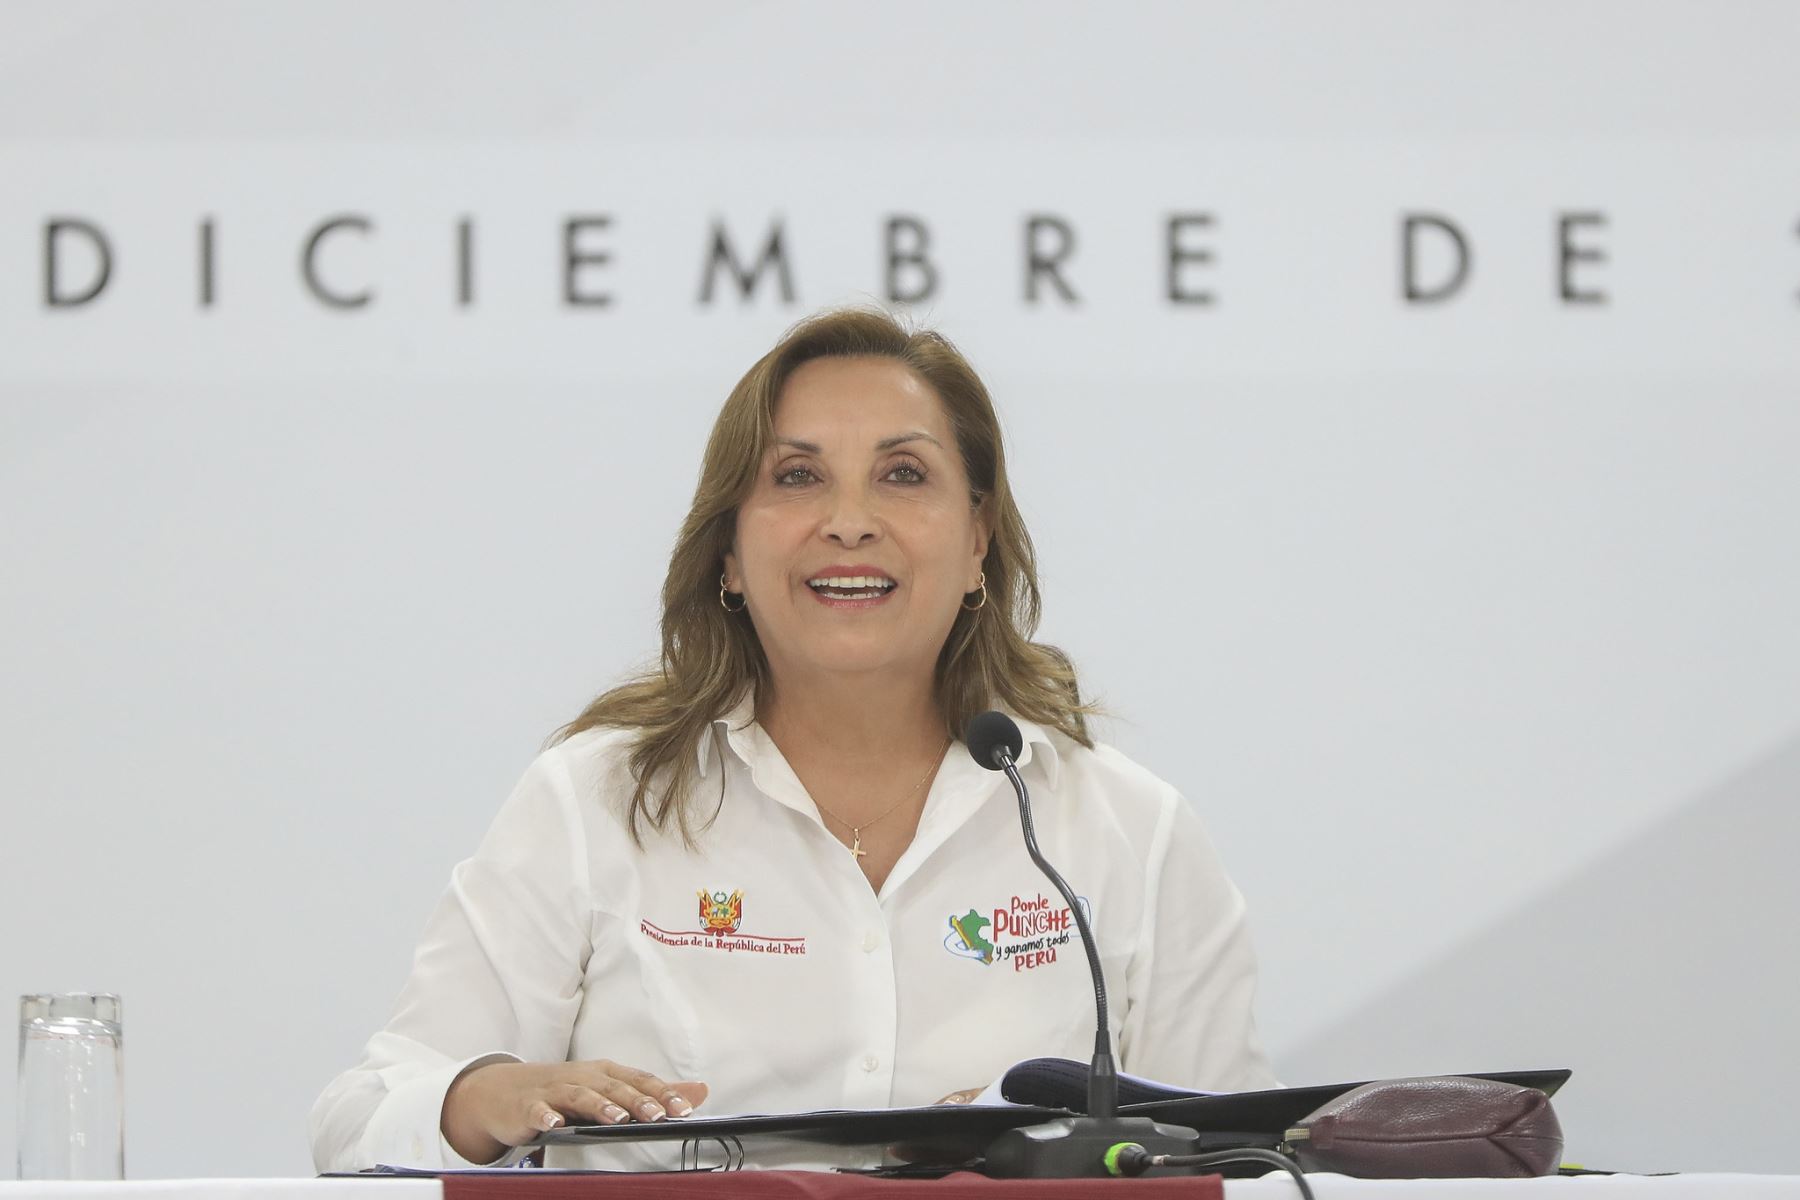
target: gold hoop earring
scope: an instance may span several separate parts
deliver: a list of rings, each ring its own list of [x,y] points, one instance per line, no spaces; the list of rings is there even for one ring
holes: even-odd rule
[[[985,571],[979,575],[978,588],[980,599],[976,605],[971,606],[966,603],[966,596],[961,606],[964,611],[978,611],[986,605],[988,597],[985,581]]]
[[[727,589],[727,578],[723,573],[720,578],[720,605],[729,613],[738,613],[743,611],[747,605],[747,600],[743,598],[742,594],[729,593]],[[727,600],[727,595],[737,594],[740,599],[740,604],[734,608],[730,606]]]

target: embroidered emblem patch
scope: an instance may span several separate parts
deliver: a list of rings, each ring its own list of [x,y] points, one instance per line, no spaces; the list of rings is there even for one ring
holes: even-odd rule
[[[737,932],[742,922],[743,894],[741,889],[732,892],[729,897],[721,890],[710,895],[704,890],[699,891],[699,917],[705,932],[715,934],[731,934]]]
[[[741,889],[731,891],[699,889],[697,893],[699,929],[690,930],[666,929],[646,919],[640,919],[640,933],[663,945],[771,955],[806,955],[806,937],[777,937],[743,932],[745,895]]]
[[[989,910],[986,914],[972,907],[965,914],[948,916],[949,932],[942,945],[952,954],[986,965],[1003,962],[1017,972],[1056,962],[1060,950],[1071,945],[1080,937],[1070,910],[1066,905],[1055,904],[1041,893],[1028,897],[1013,895],[1007,905]],[[1091,919],[1091,909],[1086,899],[1077,897],[1084,917]]]

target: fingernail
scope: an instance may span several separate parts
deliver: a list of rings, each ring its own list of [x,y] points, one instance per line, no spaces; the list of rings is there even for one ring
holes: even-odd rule
[[[654,1122],[663,1119],[666,1115],[664,1109],[654,1101],[646,1100],[638,1106],[638,1111],[643,1120]]]
[[[603,1114],[610,1123],[620,1123],[629,1120],[629,1114],[623,1107],[609,1103],[603,1109]]]
[[[563,1119],[559,1113],[551,1112],[544,1115],[541,1119],[541,1125],[544,1130],[548,1130],[555,1129],[563,1123]]]
[[[692,1106],[677,1094],[672,1094],[666,1097],[667,1111],[677,1117],[684,1117],[690,1115],[693,1111]]]

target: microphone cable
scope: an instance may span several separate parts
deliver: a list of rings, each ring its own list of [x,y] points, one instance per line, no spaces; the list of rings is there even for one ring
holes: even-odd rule
[[[1108,1172],[1115,1176],[1136,1177],[1155,1167],[1208,1167],[1240,1162],[1259,1162],[1278,1167],[1292,1176],[1304,1200],[1316,1200],[1303,1171],[1291,1158],[1271,1150],[1245,1148],[1190,1155],[1154,1154],[1138,1143],[1121,1143],[1106,1151],[1105,1162]]]

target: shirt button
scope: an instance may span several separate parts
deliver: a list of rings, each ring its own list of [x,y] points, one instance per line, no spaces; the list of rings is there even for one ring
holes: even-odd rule
[[[875,1072],[879,1067],[880,1061],[875,1055],[867,1055],[862,1061],[862,1066],[865,1072]]]
[[[877,949],[881,942],[880,936],[875,931],[867,931],[861,942],[861,948],[866,953],[871,953]]]
[[[424,1151],[423,1138],[415,1137],[412,1142],[412,1155],[415,1160],[422,1159]]]

